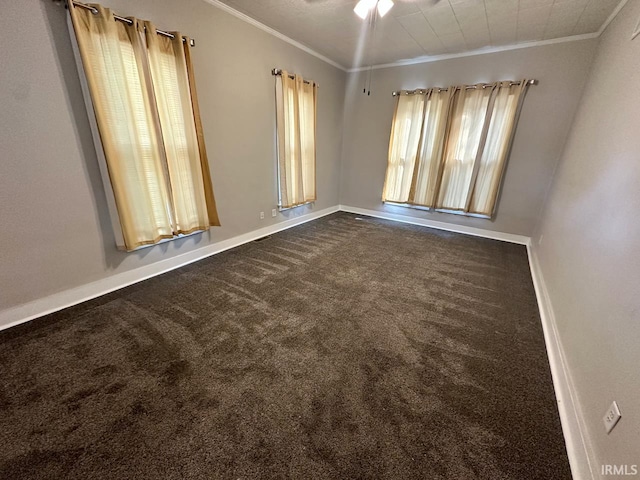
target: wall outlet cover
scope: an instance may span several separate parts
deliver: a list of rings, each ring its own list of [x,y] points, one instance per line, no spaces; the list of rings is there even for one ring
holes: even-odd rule
[[[614,401],[609,408],[603,418],[603,420],[607,434],[611,432],[621,418],[621,414],[618,406],[616,401]]]

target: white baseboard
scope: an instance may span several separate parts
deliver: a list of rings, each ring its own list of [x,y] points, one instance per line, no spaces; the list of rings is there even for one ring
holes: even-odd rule
[[[558,333],[556,320],[541,270],[533,247],[529,244],[527,248],[531,273],[537,299],[554,386],[563,433],[572,474],[574,480],[593,480],[600,477],[594,476],[593,466],[597,465],[589,441],[575,387],[570,374],[562,345]]]
[[[385,212],[344,205],[340,205],[340,210],[347,212],[411,224],[424,226],[441,230],[498,240],[524,245],[528,245],[530,240],[528,236],[498,232],[479,228],[453,224],[416,217]]]
[[[0,312],[0,331],[100,296],[164,273],[249,242],[330,214],[339,211],[339,206],[334,206],[284,221],[219,242],[149,265],[109,276],[100,280],[83,285],[17,306]]]
[[[400,215],[391,214],[354,207],[339,205],[301,216],[197,249],[156,263],[109,276],[102,279],[23,304],[0,312],[0,330],[6,329],[100,296],[164,273],[254,240],[295,226],[341,210],[348,212],[414,224],[455,232],[502,240],[526,245],[528,237],[502,233]]]

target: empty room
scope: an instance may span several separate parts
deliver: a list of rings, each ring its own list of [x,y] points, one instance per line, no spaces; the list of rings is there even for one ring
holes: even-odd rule
[[[103,0],[23,0],[3,2],[0,18],[0,220],[5,229],[0,242],[0,479],[261,479],[592,480],[640,477],[640,16],[640,0]]]

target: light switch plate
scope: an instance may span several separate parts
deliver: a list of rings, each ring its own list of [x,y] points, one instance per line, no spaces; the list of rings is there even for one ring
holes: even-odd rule
[[[609,434],[616,425],[621,418],[621,414],[618,406],[616,401],[614,401],[609,408],[607,412],[603,418],[604,423],[607,434]]]

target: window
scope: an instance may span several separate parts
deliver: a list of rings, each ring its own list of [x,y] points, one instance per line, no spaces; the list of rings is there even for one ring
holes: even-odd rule
[[[82,6],[69,1],[69,9],[87,86],[99,136],[99,147],[107,167],[109,194],[113,194],[119,229],[116,235],[118,246],[128,251],[219,225],[200,120],[190,56],[190,41],[184,41],[180,34],[159,34],[153,24],[135,19],[116,19],[111,11],[98,5]]]
[[[285,71],[279,71],[276,81],[276,111],[277,131],[279,207],[283,209],[290,208],[308,203],[316,200],[316,128],[317,84],[311,81],[307,81],[297,75],[291,75]]]
[[[518,117],[520,106],[528,85],[527,80],[520,82],[504,82],[410,92],[399,92],[391,133],[388,164],[382,201],[426,207],[438,211],[488,217],[493,217],[501,181]]]

